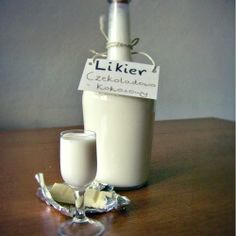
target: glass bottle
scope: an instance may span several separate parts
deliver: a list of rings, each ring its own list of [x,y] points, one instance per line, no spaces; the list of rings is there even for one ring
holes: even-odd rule
[[[98,166],[96,180],[111,184],[118,188],[129,189],[141,187],[147,182],[148,176],[151,151],[154,116],[154,100],[126,96],[114,95],[88,91],[84,91],[83,96],[83,105],[84,123],[85,129],[95,131],[97,135],[97,144]],[[114,42],[117,42],[128,45],[130,42],[129,17],[129,0],[109,0],[109,7],[108,32],[108,45],[114,45],[107,48],[108,59],[116,60],[131,61],[130,47],[126,46],[115,46]]]

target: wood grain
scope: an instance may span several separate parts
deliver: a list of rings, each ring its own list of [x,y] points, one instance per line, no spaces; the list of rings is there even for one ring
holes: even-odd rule
[[[101,220],[105,224],[107,229],[104,235],[201,235],[235,235],[235,223],[234,219],[235,211],[234,199],[235,187],[235,166],[234,162],[235,152],[235,127],[233,122],[210,118],[208,119],[199,119],[155,122],[155,127],[149,183],[145,188],[120,193],[132,199],[132,204],[124,211],[113,211],[109,213],[96,215],[91,217]],[[35,172],[44,172],[47,184],[57,181],[62,182],[59,171],[59,132],[67,128],[43,129],[0,132],[0,158],[1,162],[0,169],[1,198],[0,207],[0,235],[55,235],[59,224],[68,219],[49,207],[38,199],[35,195],[38,186],[34,178]]]

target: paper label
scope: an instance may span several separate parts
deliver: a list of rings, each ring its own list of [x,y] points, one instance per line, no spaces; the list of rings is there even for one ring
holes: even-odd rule
[[[128,96],[145,98],[152,99],[156,99],[157,97],[160,67],[158,66],[155,72],[153,72],[153,65],[144,64],[132,62],[122,61],[118,61],[106,59],[98,59],[94,61],[94,63],[92,59],[87,59],[87,60],[78,89],[79,90],[86,90],[112,94]]]

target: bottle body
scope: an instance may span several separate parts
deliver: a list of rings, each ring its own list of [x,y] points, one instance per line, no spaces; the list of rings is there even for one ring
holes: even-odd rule
[[[138,187],[146,183],[148,176],[149,164],[151,152],[152,135],[154,116],[154,100],[131,97],[112,95],[93,92],[88,91],[84,91],[83,96],[83,103],[84,125],[85,129],[95,131],[97,136],[97,147],[98,163],[96,180],[103,182],[108,183],[121,188],[131,188]],[[110,7],[110,11],[109,24],[111,28],[109,31],[109,42],[116,42],[129,43],[128,14],[128,10],[126,4],[112,3]],[[108,49],[108,59],[119,60],[130,60],[130,55],[129,48],[125,47],[112,47]]]
[[[153,101],[148,99],[135,98],[129,97],[108,95],[85,91],[83,95],[83,101],[84,123],[85,129],[96,131],[97,139],[97,147],[98,163],[96,180],[103,182],[108,183],[121,188],[137,187],[144,184],[147,180],[151,152],[152,134],[154,114],[153,109]]]

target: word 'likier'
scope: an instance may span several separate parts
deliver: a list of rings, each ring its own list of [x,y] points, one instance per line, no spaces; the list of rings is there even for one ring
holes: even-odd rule
[[[128,64],[121,64],[117,62],[115,63],[110,61],[107,67],[105,68],[100,66],[102,65],[99,65],[99,60],[96,61],[95,69],[97,70],[110,71],[119,72],[127,74],[135,75],[139,75],[141,76],[144,72],[148,72],[147,71],[146,69],[139,70],[135,68],[128,68]]]

